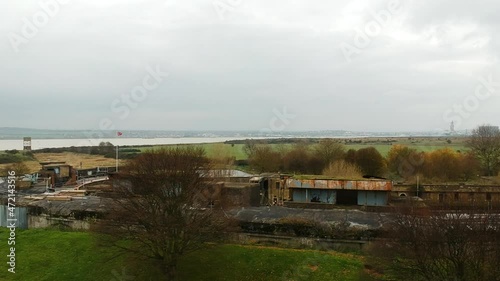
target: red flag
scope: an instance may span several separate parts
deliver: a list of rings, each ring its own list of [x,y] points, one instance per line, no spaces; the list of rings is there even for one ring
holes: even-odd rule
[[[122,136],[122,132],[118,131],[117,134],[117,136]]]

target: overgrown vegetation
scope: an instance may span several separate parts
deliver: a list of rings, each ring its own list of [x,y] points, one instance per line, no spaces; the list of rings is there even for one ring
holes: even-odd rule
[[[328,176],[335,178],[341,178],[358,179],[362,178],[363,175],[361,170],[356,164],[347,162],[348,161],[343,160],[339,160],[329,164],[323,171],[323,175]]]
[[[395,210],[395,217],[393,221],[385,226],[382,237],[385,238],[374,243],[370,252],[372,256],[370,263],[375,270],[394,276],[396,280],[434,281],[449,280],[466,281],[470,280],[485,281],[491,281],[500,280],[500,222],[498,214],[492,213],[487,209],[476,206],[462,210],[453,205],[448,206],[447,211],[437,211],[410,205]]]
[[[101,155],[107,158],[116,158],[116,147],[112,143],[108,142],[102,142],[97,146],[62,147],[60,148],[45,148],[32,151],[35,153],[60,153],[69,152],[85,154],[96,155]],[[127,147],[119,147],[119,155],[120,159],[130,159],[134,158],[142,152],[139,148]]]
[[[0,280],[20,280],[24,281],[65,280],[85,281],[104,280],[161,280],[161,273],[145,260],[138,260],[131,254],[122,255],[119,250],[108,245],[100,245],[96,235],[88,232],[68,232],[40,229],[18,230],[16,240],[16,273],[12,274],[5,270],[0,271]],[[336,253],[305,250],[293,250],[263,247],[228,245],[218,245],[212,244],[201,250],[188,254],[180,259],[178,268],[179,280],[199,281],[206,280],[252,280],[319,280],[359,280],[363,269],[361,257]],[[7,237],[8,229],[0,227],[0,237]],[[2,243],[0,249],[2,253],[7,253],[7,243]]]
[[[15,171],[15,172],[18,176],[22,175],[27,174],[30,172],[28,167],[25,163],[21,162],[17,162],[19,163],[15,163],[7,165],[2,169],[0,169],[0,176],[7,176],[9,171]]]
[[[333,223],[327,222],[323,222],[297,217],[286,217],[272,223],[240,222],[241,230],[248,233],[253,233],[273,235],[278,235],[315,238],[332,239],[342,239],[369,240],[375,238],[378,234],[378,230],[371,229],[351,227],[350,223],[344,220]]]
[[[23,151],[13,150],[7,150],[3,152],[0,152],[0,164],[16,163],[20,163],[20,162],[33,160],[33,153],[28,151],[27,152]]]
[[[400,181],[414,182],[417,176],[421,181],[430,183],[451,182],[465,182],[474,180],[481,176],[496,176],[500,167],[500,133],[496,127],[482,125],[475,129],[467,144],[471,150],[455,150],[445,146],[428,151],[422,151],[421,147],[413,147],[397,144],[392,145],[393,140],[387,140],[390,148],[385,158],[374,146],[363,147],[359,149],[346,149],[353,146],[345,145],[352,142],[329,139],[322,139],[318,142],[296,142],[292,145],[286,146],[282,144],[264,144],[264,140],[254,141],[247,140],[243,147],[243,151],[248,155],[250,168],[257,172],[278,172],[296,174],[304,174],[325,175],[338,178],[359,178],[363,176],[380,177]],[[443,143],[450,145],[454,142],[446,138]]]

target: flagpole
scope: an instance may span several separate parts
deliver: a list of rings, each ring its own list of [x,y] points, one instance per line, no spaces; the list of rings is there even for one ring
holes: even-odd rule
[[[116,172],[118,172],[118,165],[119,157],[118,155],[119,147],[120,146],[116,145]]]
[[[118,172],[119,158],[119,146],[117,143],[116,148],[116,172]],[[117,137],[120,137],[122,134],[122,132],[118,131],[117,132]]]

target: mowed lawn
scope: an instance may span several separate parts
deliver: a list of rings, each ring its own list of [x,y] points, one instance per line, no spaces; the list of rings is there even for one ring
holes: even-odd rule
[[[9,233],[6,228],[0,228],[1,245],[0,250],[3,261],[0,273],[0,280],[161,280],[157,269],[143,261],[136,261],[126,255],[118,255],[118,251],[112,248],[99,246],[95,235],[87,232],[66,232],[55,230],[36,229],[32,230],[18,230],[16,238],[16,274],[8,273],[7,256],[9,254],[7,240]],[[210,245],[205,249],[191,253],[182,259],[178,267],[179,280],[316,280],[359,280],[364,277],[362,259],[358,256],[339,253],[251,246],[227,245]]]
[[[222,280],[230,281],[235,280],[245,281],[266,280],[361,280],[363,265],[359,257],[352,255],[337,253],[306,250],[299,250],[251,246],[223,245],[190,254],[183,261],[179,269],[181,280],[197,280],[201,281]]]

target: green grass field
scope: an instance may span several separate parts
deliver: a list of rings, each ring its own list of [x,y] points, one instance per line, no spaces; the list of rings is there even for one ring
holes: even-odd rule
[[[412,145],[407,145],[408,147],[416,149],[418,151],[426,152],[430,152],[441,149],[445,148],[449,148],[458,151],[458,150],[462,151],[466,151],[468,149],[463,145],[426,145],[410,144]],[[371,146],[375,147],[382,155],[382,156],[387,157],[388,153],[392,146],[387,144],[377,144],[373,145],[365,144],[349,144],[345,146],[348,149],[353,149],[357,150]]]
[[[196,146],[201,147],[205,150],[208,157],[218,156],[222,153],[225,155],[232,157],[235,157],[236,160],[242,160],[247,159],[247,155],[243,151],[243,144],[234,144],[234,145],[222,143],[205,143],[203,144],[192,144],[170,145],[160,145],[152,147],[140,147],[139,150],[144,151],[149,150],[153,148],[155,149],[173,147],[192,146]]]
[[[395,138],[396,141],[392,142],[393,145],[397,144],[406,146],[417,149],[418,151],[429,152],[444,148],[449,148],[456,150],[464,151],[468,150],[465,146],[464,139],[458,138],[452,139],[451,143],[448,143],[446,138],[418,138],[410,140],[406,138]],[[237,160],[242,160],[247,159],[247,155],[243,151],[243,144],[233,144],[235,145],[220,143],[208,143],[204,144],[195,144],[205,149],[207,156],[212,157],[223,154],[233,157]],[[390,143],[385,143],[380,139],[357,139],[363,141],[363,143],[352,143],[345,144],[346,150],[351,149],[357,150],[371,146],[375,147],[385,158],[392,146]],[[284,144],[283,146],[287,149],[292,147],[292,144]],[[175,145],[171,145],[169,146],[155,146],[155,148],[177,146]],[[314,149],[315,144],[311,144],[309,149]],[[276,149],[277,144],[269,144]],[[143,151],[152,148],[139,148]],[[184,145],[177,145],[179,146],[194,145],[192,144],[186,144]]]
[[[7,257],[8,253],[7,238],[10,232],[5,228],[0,228],[1,243],[0,250],[3,260],[0,272],[0,280],[111,280],[159,280],[157,270],[144,262],[132,261],[131,257],[126,255],[117,256],[118,252],[112,248],[97,247],[97,240],[94,234],[83,232],[65,232],[54,230],[35,229],[31,230],[18,230],[16,238],[16,274],[8,273]],[[370,280],[363,272],[363,265],[361,257],[352,255],[329,252],[283,249],[267,247],[228,245],[211,245],[206,249],[191,253],[182,259],[178,268],[179,280],[242,280],[319,280]]]

